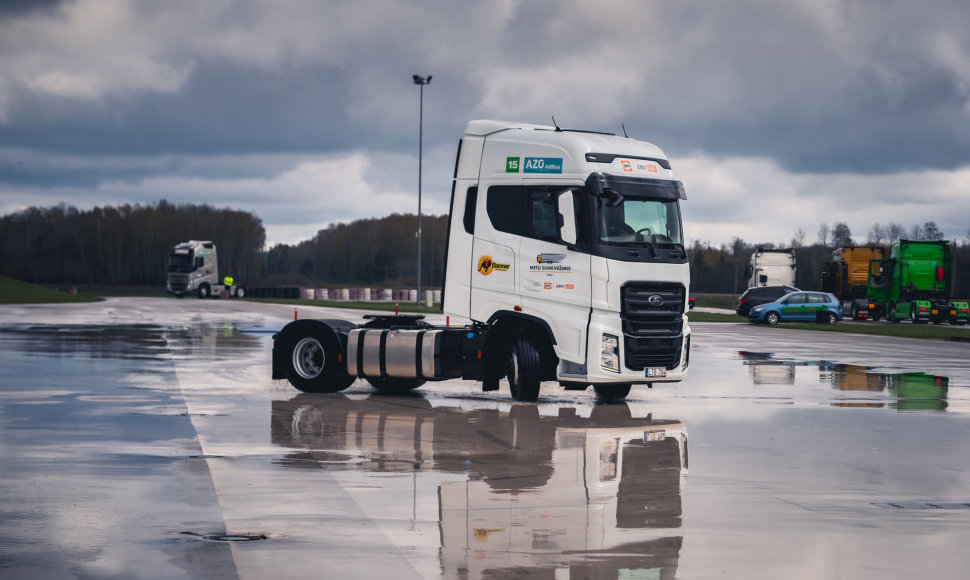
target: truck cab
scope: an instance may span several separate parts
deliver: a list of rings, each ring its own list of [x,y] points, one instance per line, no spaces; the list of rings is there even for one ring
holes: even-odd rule
[[[843,315],[852,319],[864,320],[868,318],[868,276],[871,260],[885,260],[888,251],[882,246],[871,245],[869,246],[843,246],[833,251],[832,261],[823,263],[820,272],[820,290],[828,292],[839,298]]]
[[[188,294],[197,294],[199,298],[206,298],[213,295],[213,288],[218,287],[221,291],[222,283],[218,276],[218,269],[217,252],[215,244],[210,241],[193,241],[176,244],[169,256],[167,272],[167,292],[181,298]]]
[[[444,312],[526,336],[539,352],[543,380],[559,380],[565,387],[682,380],[686,372],[690,330],[685,316],[690,276],[678,202],[686,197],[681,182],[675,180],[664,152],[652,144],[607,134],[563,130],[557,127],[472,120],[460,145],[453,190],[443,305]]]
[[[951,302],[951,259],[948,241],[903,240],[892,246],[888,259],[874,259],[870,261],[868,273],[869,318],[877,320],[884,315],[891,323],[907,318],[915,324],[931,322],[936,323],[967,324],[970,317],[967,302]]]
[[[749,263],[744,272],[748,288],[771,286],[795,286],[796,276],[796,255],[794,249],[779,249],[758,247],[752,254]]]

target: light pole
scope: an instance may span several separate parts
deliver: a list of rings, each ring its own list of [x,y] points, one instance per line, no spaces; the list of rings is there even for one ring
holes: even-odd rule
[[[421,296],[421,239],[422,235],[421,214],[422,164],[423,138],[423,89],[425,85],[430,84],[432,76],[423,77],[418,75],[412,75],[413,83],[420,86],[419,125],[419,170],[418,193],[418,214],[417,247],[418,254],[417,263],[417,304],[420,305],[422,301]]]

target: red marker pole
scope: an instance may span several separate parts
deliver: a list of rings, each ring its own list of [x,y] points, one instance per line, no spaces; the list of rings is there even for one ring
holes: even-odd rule
[[[294,307],[294,321],[298,320],[298,316],[297,307]]]

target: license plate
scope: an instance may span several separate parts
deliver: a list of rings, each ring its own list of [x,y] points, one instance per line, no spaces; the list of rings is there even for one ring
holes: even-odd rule
[[[646,378],[653,378],[666,377],[666,369],[661,367],[662,368],[646,368]]]
[[[654,431],[650,431],[644,432],[644,436],[643,438],[644,442],[651,442],[664,441],[666,438],[666,434],[665,430],[656,430]]]

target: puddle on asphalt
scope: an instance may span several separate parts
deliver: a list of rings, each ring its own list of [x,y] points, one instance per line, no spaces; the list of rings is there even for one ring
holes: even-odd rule
[[[360,397],[302,394],[290,400],[272,402],[272,444],[294,450],[275,462],[280,468],[320,469],[330,473],[381,474],[378,479],[355,480],[359,485],[343,487],[349,493],[366,494],[367,502],[386,521],[395,519],[389,512],[403,504],[428,507],[440,541],[439,552],[444,576],[490,577],[511,574],[569,572],[568,577],[603,576],[608,569],[613,577],[674,577],[682,543],[682,493],[688,466],[687,431],[681,422],[633,416],[627,404],[589,406],[590,417],[579,416],[576,408],[551,405],[487,404],[475,409],[435,407],[425,397]],[[401,521],[401,536],[406,535],[407,521]]]
[[[803,361],[776,358],[772,352],[738,351],[743,365],[748,367],[749,375],[754,385],[794,385],[796,381],[796,369],[803,369],[801,373],[810,372],[816,375],[819,384],[828,384],[845,399],[831,402],[832,406],[858,408],[876,408],[887,407],[902,411],[922,410],[943,411],[947,409],[949,378],[917,372],[886,373],[864,366],[823,361]]]

